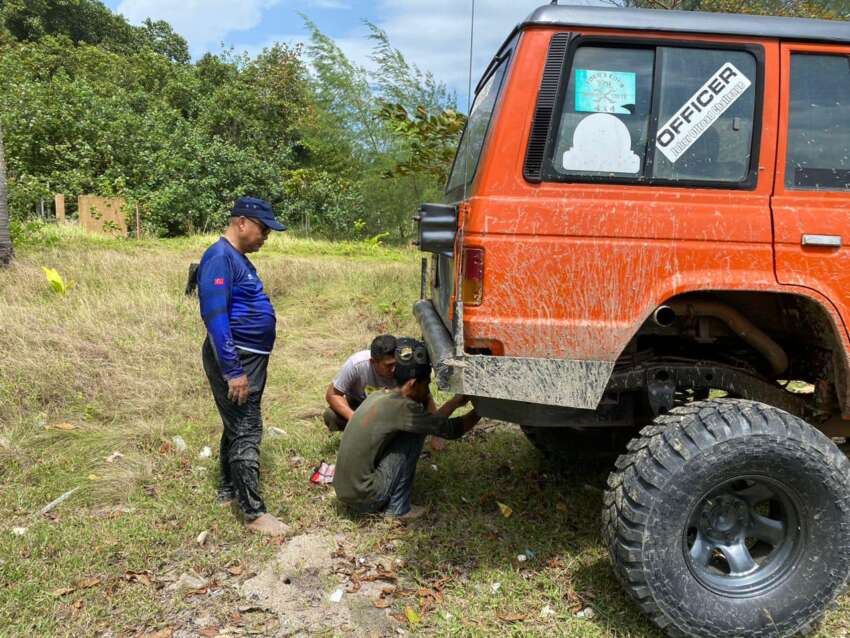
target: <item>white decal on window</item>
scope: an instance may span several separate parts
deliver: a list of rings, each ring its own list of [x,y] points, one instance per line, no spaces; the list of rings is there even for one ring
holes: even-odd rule
[[[720,117],[753,83],[744,74],[731,63],[727,62],[698,90],[672,118],[660,128],[656,140],[656,146],[671,163],[675,163]]]
[[[573,137],[573,146],[563,154],[563,168],[567,170],[637,174],[640,170],[641,158],[632,151],[631,135],[626,125],[616,116],[609,114],[597,113],[584,118],[576,127]]]

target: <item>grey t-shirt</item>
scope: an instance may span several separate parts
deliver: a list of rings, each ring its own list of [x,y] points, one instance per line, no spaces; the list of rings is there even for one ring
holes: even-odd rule
[[[386,379],[378,375],[370,362],[370,350],[365,350],[353,354],[343,365],[333,382],[334,388],[357,402],[362,402],[370,393],[379,388],[393,388],[398,385],[394,379]]]

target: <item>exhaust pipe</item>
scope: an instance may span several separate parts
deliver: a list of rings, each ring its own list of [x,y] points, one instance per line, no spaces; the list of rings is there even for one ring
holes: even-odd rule
[[[660,327],[669,327],[673,325],[676,319],[676,313],[670,306],[666,305],[659,306],[653,313],[652,316],[653,321]]]
[[[678,300],[658,307],[653,313],[652,318],[655,323],[663,327],[670,327],[674,323],[677,316],[710,316],[722,321],[737,335],[765,357],[770,364],[774,374],[779,375],[788,368],[789,362],[787,354],[774,340],[733,307],[720,302],[705,300]]]

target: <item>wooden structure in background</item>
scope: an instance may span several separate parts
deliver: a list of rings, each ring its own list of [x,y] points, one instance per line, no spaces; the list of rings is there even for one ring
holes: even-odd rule
[[[54,204],[55,214],[58,222],[61,223],[65,222],[65,199],[64,194],[55,194],[54,200]]]
[[[78,211],[80,224],[86,231],[108,235],[127,237],[128,231],[125,216],[126,201],[122,198],[110,198],[87,195],[80,195],[78,199]]]

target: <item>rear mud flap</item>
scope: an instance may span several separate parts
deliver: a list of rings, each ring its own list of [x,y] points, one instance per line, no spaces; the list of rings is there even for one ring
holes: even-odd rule
[[[421,300],[414,305],[414,313],[420,325],[436,372],[438,387],[443,390],[474,396],[556,406],[594,410],[598,406],[614,368],[614,362],[475,355],[455,356],[452,339],[429,300]]]

